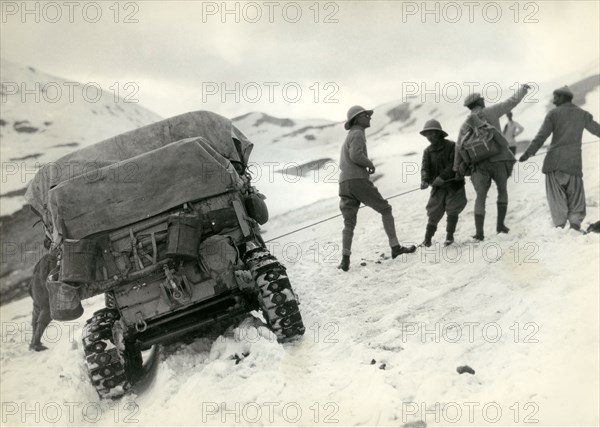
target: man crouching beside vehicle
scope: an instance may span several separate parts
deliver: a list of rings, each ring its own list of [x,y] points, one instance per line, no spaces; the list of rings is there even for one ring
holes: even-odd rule
[[[360,106],[352,106],[347,113],[347,120],[344,126],[349,131],[341,150],[339,184],[340,208],[344,221],[344,227],[342,235],[342,260],[338,268],[344,271],[349,271],[352,241],[357,220],[357,215],[361,202],[381,214],[384,228],[391,248],[391,257],[395,258],[402,254],[416,252],[416,246],[404,247],[399,244],[396,234],[395,225],[391,206],[383,197],[368,177],[376,171],[372,161],[368,158],[366,142],[365,129],[369,127],[373,110],[367,110]]]

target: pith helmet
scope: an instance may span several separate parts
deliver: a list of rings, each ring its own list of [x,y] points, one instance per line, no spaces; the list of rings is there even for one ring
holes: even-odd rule
[[[469,94],[465,99],[464,102],[464,106],[467,107],[473,103],[481,99],[483,99],[481,95],[481,94],[476,92],[476,93]]]
[[[559,95],[563,95],[570,99],[574,98],[573,97],[573,94],[571,90],[566,85],[553,91],[553,94]]]
[[[440,123],[436,120],[435,119],[431,119],[426,122],[423,129],[420,133],[421,135],[425,135],[424,133],[427,131],[432,131],[432,130],[441,132],[445,138],[449,135],[442,129],[442,128]]]
[[[363,106],[355,105],[350,108],[347,113],[347,120],[344,126],[346,130],[349,130],[351,126],[350,124],[352,120],[353,119],[358,115],[361,113],[365,112],[369,114],[373,114],[373,110],[367,110],[362,107]]]

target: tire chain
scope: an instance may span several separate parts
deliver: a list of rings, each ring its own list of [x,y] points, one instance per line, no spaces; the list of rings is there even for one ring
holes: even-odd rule
[[[245,255],[246,263],[258,288],[258,296],[259,305],[271,330],[276,334],[278,341],[283,342],[304,334],[305,330],[299,308],[299,299],[292,288],[284,266],[264,248],[259,248],[249,252]]]
[[[106,308],[112,309],[116,308],[116,299],[114,293],[115,292],[110,291],[105,293],[105,304]]]
[[[119,398],[132,387],[126,375],[124,362],[114,342],[113,335],[113,326],[119,318],[118,310],[105,308],[95,312],[92,318],[87,321],[83,331],[83,344],[85,356],[85,361],[91,381],[101,398]]]

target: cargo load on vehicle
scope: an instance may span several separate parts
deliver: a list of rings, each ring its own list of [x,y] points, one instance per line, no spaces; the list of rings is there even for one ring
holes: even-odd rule
[[[83,313],[82,300],[104,294],[106,308],[96,311],[85,326],[83,343],[90,379],[101,397],[119,397],[138,381],[142,372],[142,350],[259,309],[279,342],[302,336],[305,331],[299,309],[299,298],[293,290],[285,267],[269,253],[261,236],[260,225],[269,220],[265,199],[252,184],[247,167],[253,145],[228,119],[211,112],[199,111],[181,115],[125,133],[77,151],[41,168],[29,186],[26,197],[43,222],[46,232],[58,254],[59,263],[50,273],[47,282],[53,319],[61,321],[76,319]]]

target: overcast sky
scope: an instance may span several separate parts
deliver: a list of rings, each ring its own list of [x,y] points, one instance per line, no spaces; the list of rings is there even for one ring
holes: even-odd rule
[[[165,117],[193,110],[209,109],[230,117],[252,111],[262,111],[280,117],[319,117],[340,121],[351,104],[372,106],[401,98],[416,87],[435,90],[436,84],[468,91],[468,82],[494,83],[509,87],[513,82],[541,82],[552,80],[598,60],[600,54],[599,1],[462,2],[410,2],[377,1],[297,2],[278,1],[238,2],[167,1],[105,2],[32,2],[2,1],[1,57],[31,66],[47,73],[85,83],[96,82],[105,87],[121,87],[121,95],[129,95],[146,107]]]

